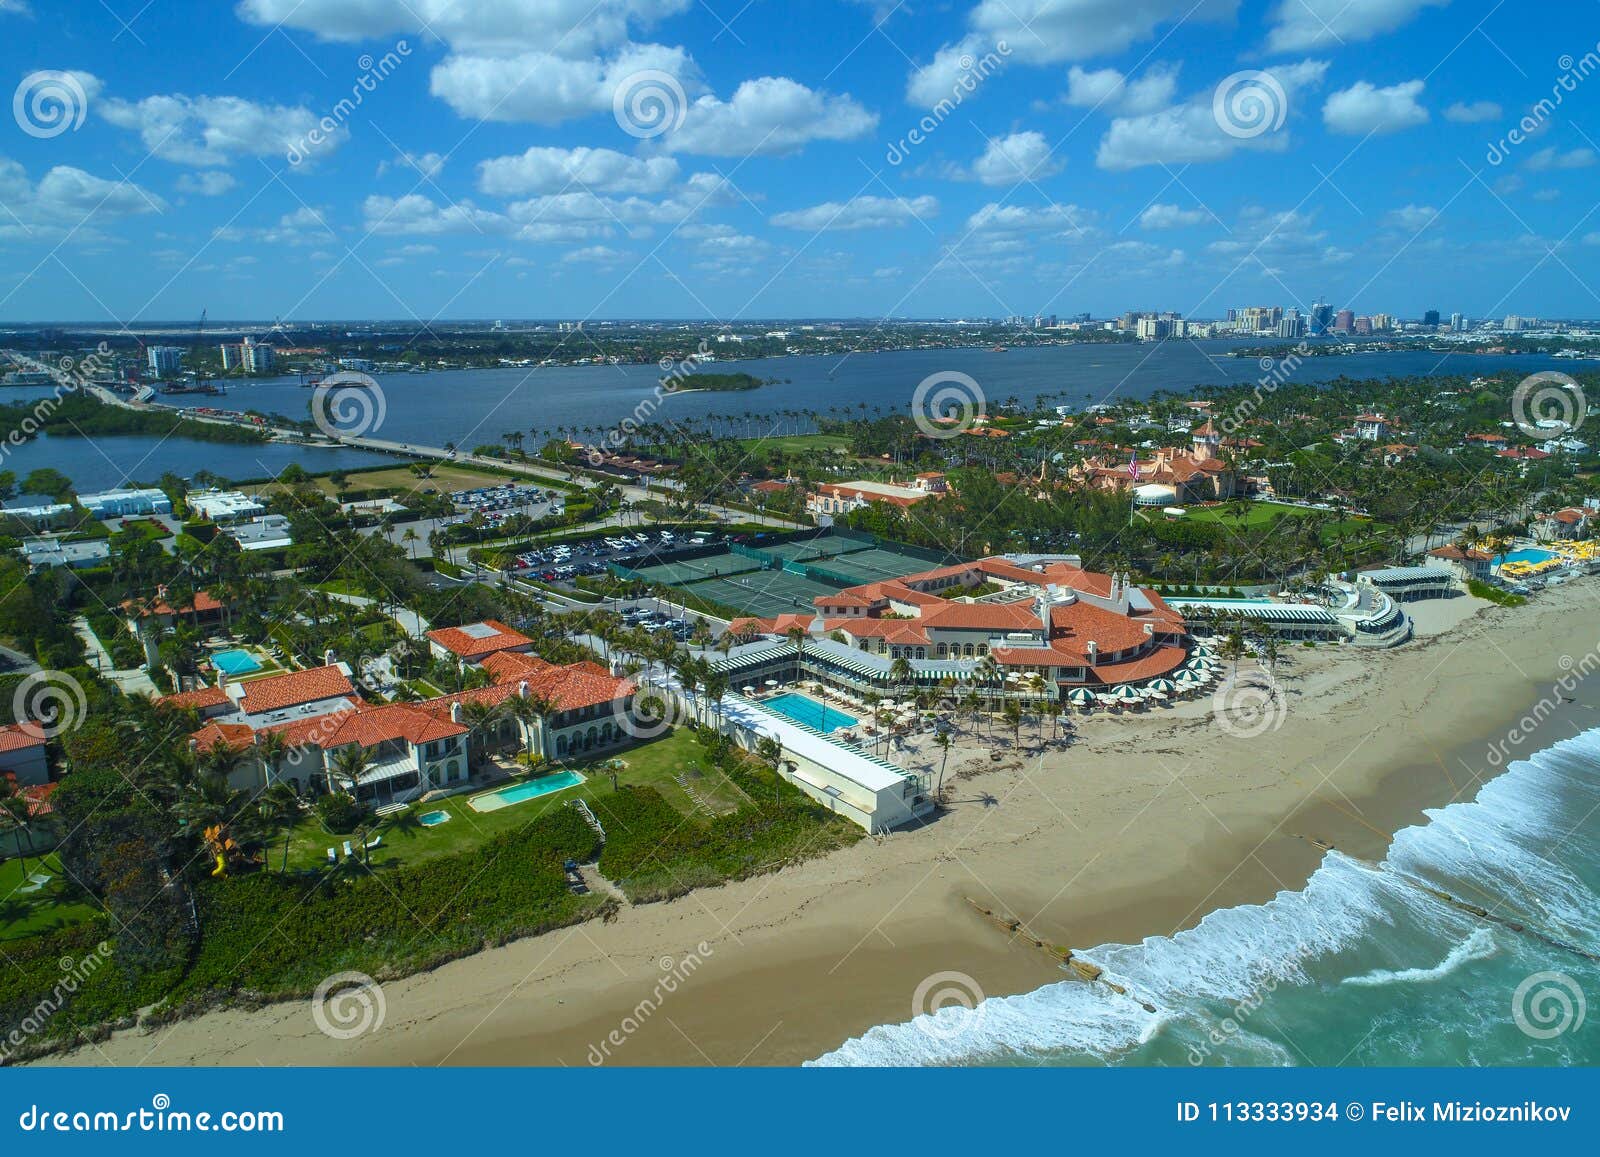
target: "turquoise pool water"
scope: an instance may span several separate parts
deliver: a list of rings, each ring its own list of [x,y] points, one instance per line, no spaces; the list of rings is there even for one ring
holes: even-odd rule
[[[422,826],[429,827],[437,826],[447,822],[451,819],[450,812],[442,810],[435,810],[418,816],[418,821]]]
[[[856,718],[836,708],[829,707],[804,695],[789,693],[761,701],[763,705],[793,720],[825,734],[844,728],[852,727],[858,722]]]
[[[218,652],[212,655],[212,661],[217,669],[230,676],[235,676],[252,673],[262,669],[262,665],[248,652],[236,649]]]
[[[584,783],[584,777],[577,772],[568,771],[562,773],[507,787],[472,798],[469,803],[472,808],[480,812],[492,812]]]
[[[1534,548],[1526,548],[1498,556],[1493,560],[1495,567],[1507,562],[1513,562],[1531,564],[1540,564],[1558,556],[1554,553],[1546,550]]]

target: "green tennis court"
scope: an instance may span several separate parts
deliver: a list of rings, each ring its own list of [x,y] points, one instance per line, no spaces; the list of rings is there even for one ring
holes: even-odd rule
[[[805,560],[840,551],[854,548],[860,545],[844,540],[828,537],[817,540],[788,542],[769,545],[756,545],[754,549],[788,560]]]
[[[816,596],[836,593],[837,587],[782,571],[762,571],[732,578],[710,579],[695,583],[685,588],[691,593],[763,618],[785,613],[815,614],[813,601]]]
[[[758,561],[730,553],[726,553],[688,561],[679,560],[629,568],[647,581],[673,584],[690,583],[713,576],[742,574],[759,570],[762,564]]]
[[[816,560],[813,565],[826,570],[867,582],[899,577],[932,569],[936,565],[922,559],[879,548],[869,548],[849,553]]]

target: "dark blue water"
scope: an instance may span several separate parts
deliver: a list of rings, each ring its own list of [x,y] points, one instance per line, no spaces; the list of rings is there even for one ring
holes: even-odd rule
[[[714,362],[709,371],[740,371],[779,382],[748,392],[669,394],[652,420],[666,422],[720,415],[734,418],[733,432],[754,436],[799,432],[813,428],[807,415],[842,410],[905,410],[919,382],[934,372],[957,371],[975,378],[989,404],[1040,399],[1072,406],[1258,380],[1264,372],[1254,359],[1228,356],[1235,343],[1174,341],[1155,344],[1074,345],[991,353],[981,349],[913,351]],[[437,446],[449,441],[464,448],[502,441],[507,432],[560,431],[594,439],[614,428],[655,392],[661,370],[652,365],[471,370],[379,376],[386,409],[382,425],[370,431],[374,437]],[[272,475],[294,460],[313,470],[373,463],[377,459],[348,452],[273,446],[243,448],[169,439],[109,437],[97,439],[44,439],[10,453],[16,471],[54,465],[87,489],[155,478],[166,469],[187,477],[203,469],[234,479]],[[1536,355],[1510,357],[1409,351],[1342,354],[1304,359],[1292,379],[1305,382],[1426,375],[1473,375],[1593,366]],[[229,384],[227,397],[163,396],[164,404],[251,410],[305,419],[313,392],[291,378]],[[49,392],[25,387],[0,391],[0,400],[20,400]]]
[[[1600,954],[1600,729],[1537,752],[1482,788],[1476,799],[1428,812],[1428,822],[1399,832],[1381,868],[1331,852],[1304,888],[1260,904],[1215,911],[1191,930],[1134,944],[1110,944],[1082,953],[1139,1001],[1075,980],[966,1008],[952,1004],[908,1023],[876,1027],[819,1060],[828,1065],[980,1064],[1123,1065],[1592,1065],[1600,1061],[1600,1027],[1590,1021],[1588,1002],[1600,996],[1600,966],[1531,934],[1488,923],[1442,902],[1410,880],[1471,901],[1565,945]]]

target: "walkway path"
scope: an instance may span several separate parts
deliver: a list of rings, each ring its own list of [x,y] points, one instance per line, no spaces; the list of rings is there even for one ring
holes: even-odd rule
[[[90,663],[101,676],[115,683],[125,695],[158,696],[160,692],[143,668],[117,669],[110,654],[93,630],[85,617],[75,616],[72,621],[73,628],[84,642],[89,655]]]
[[[408,608],[385,604],[379,609],[395,621],[408,636],[415,639],[424,639],[430,627],[428,620]],[[377,601],[369,597],[325,590],[320,592],[332,600],[363,608],[377,606]]]

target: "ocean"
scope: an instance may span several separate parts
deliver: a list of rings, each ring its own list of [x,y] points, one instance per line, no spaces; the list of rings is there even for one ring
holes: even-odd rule
[[[1426,812],[1428,821],[1398,832],[1380,866],[1330,851],[1302,890],[1282,892],[1268,902],[1214,911],[1189,930],[1132,944],[1107,944],[1081,953],[1129,995],[1072,979],[1023,994],[943,1007],[910,1022],[876,1027],[811,1063],[819,1065],[1292,1066],[1543,1066],[1600,1064],[1600,1025],[1588,1023],[1587,998],[1600,996],[1600,966],[1583,954],[1600,954],[1600,728],[1534,753],[1482,787],[1475,799]],[[1479,918],[1435,897],[1433,890],[1467,901],[1524,930]]]

